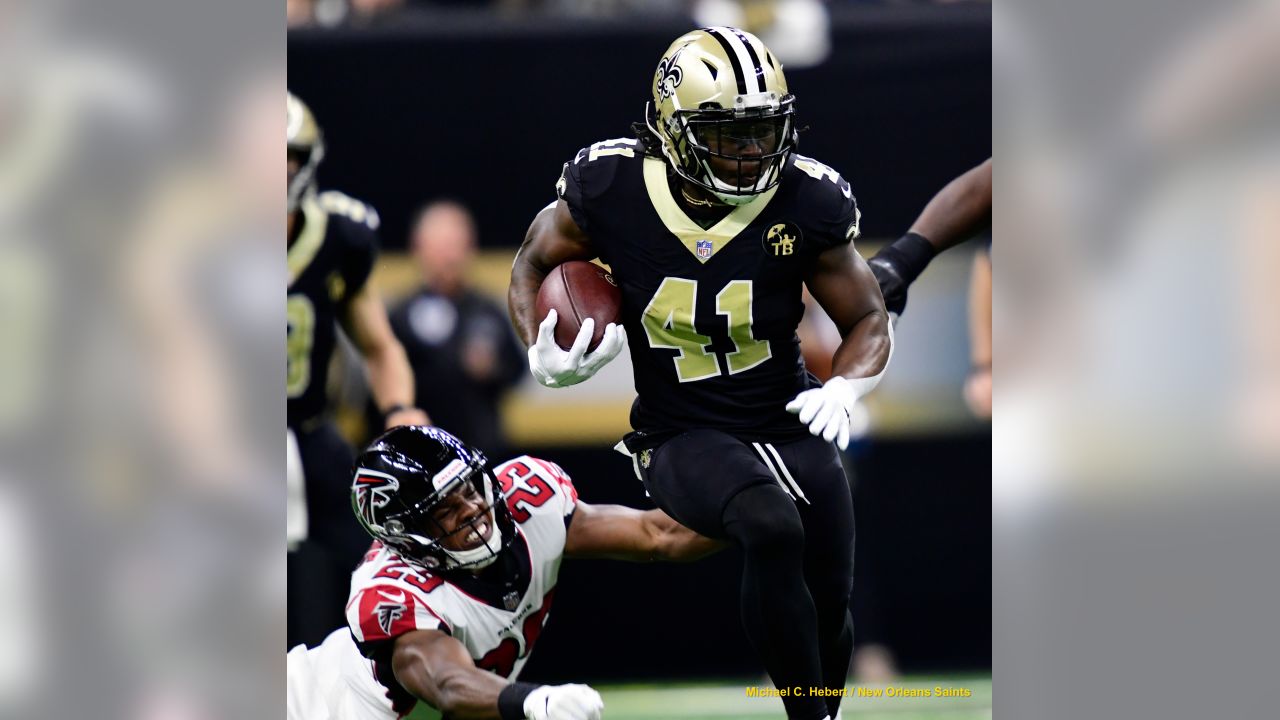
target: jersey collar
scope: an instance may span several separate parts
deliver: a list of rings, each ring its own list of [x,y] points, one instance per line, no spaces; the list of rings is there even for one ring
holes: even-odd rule
[[[300,206],[303,225],[298,237],[288,249],[287,262],[289,277],[288,283],[291,287],[299,276],[303,273],[313,260],[323,244],[327,227],[327,215],[312,197],[305,198]]]
[[[710,228],[704,229],[688,217],[672,195],[666,179],[666,164],[664,160],[649,157],[644,160],[643,174],[647,193],[654,208],[665,227],[700,261],[705,263],[756,219],[768,204],[777,190],[777,185],[761,194],[751,202],[734,208],[731,212]]]

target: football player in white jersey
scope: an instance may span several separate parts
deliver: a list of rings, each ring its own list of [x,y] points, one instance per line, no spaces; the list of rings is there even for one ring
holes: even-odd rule
[[[491,467],[482,454],[437,427],[404,426],[380,436],[358,458],[352,486],[353,510],[375,542],[353,575],[347,611],[349,629],[336,630],[317,648],[295,647],[288,655],[288,719],[396,720],[424,701],[451,719],[595,720],[604,709],[600,696],[586,685],[543,686],[515,681],[548,617],[562,556],[603,557],[636,561],[697,559],[722,546],[683,527],[659,510],[641,511],[617,505],[589,505],[579,500],[569,477],[555,464],[525,455]]]

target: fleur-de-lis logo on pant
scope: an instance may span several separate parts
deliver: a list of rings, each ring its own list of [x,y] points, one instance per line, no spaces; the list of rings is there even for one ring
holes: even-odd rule
[[[683,47],[667,58],[663,58],[660,62],[656,72],[657,93],[660,99],[665,99],[673,95],[677,87],[681,84],[683,77],[683,70],[677,63]]]

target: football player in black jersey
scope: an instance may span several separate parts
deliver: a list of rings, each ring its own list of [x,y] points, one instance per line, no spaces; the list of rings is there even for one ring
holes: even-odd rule
[[[309,109],[291,93],[287,95],[288,194],[287,199],[288,286],[287,293],[287,419],[290,438],[290,476],[301,474],[305,497],[305,520],[290,527],[290,564],[297,583],[290,594],[288,644],[320,642],[329,631],[343,624],[342,606],[349,574],[361,557],[367,540],[348,510],[347,475],[355,455],[326,416],[326,379],[340,324],[363,356],[374,399],[384,414],[387,427],[427,424],[427,415],[412,406],[414,395],[413,375],[403,349],[391,331],[384,306],[367,282],[377,250],[377,215],[370,207],[337,192],[316,193],[315,172],[325,152],[320,130]]]
[[[513,324],[530,348],[531,371],[542,384],[557,388],[586,380],[621,350],[623,334],[613,325],[597,349],[586,354],[584,336],[572,352],[562,351],[551,338],[557,316],[535,317],[534,301],[545,275],[562,262],[598,258],[609,264],[622,293],[622,323],[630,349],[638,396],[630,416],[634,430],[623,440],[641,480],[658,505],[690,529],[739,544],[745,555],[741,609],[745,628],[776,686],[805,690],[783,698],[789,718],[818,720],[838,714],[840,698],[809,693],[809,687],[843,688],[853,644],[848,605],[852,579],[853,515],[849,488],[835,448],[848,443],[849,415],[857,400],[877,385],[890,359],[893,332],[875,279],[850,242],[859,234],[859,212],[850,187],[831,167],[795,153],[794,100],[777,59],[756,37],[735,28],[717,27],[690,32],[672,43],[658,65],[639,138],[595,142],[566,163],[557,186],[559,199],[536,216],[513,267],[509,301]],[[831,316],[844,338],[833,357],[833,379],[822,385],[805,369],[795,331],[803,311],[802,284]]]

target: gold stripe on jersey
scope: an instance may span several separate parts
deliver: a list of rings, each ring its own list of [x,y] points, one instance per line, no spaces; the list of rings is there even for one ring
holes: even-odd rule
[[[299,236],[288,250],[287,261],[289,276],[288,283],[290,287],[310,264],[323,245],[327,226],[327,214],[313,198],[305,198],[300,206],[304,224]]]
[[[752,202],[736,207],[727,215],[709,229],[703,229],[688,217],[673,198],[666,177],[666,163],[661,159],[649,157],[644,159],[644,179],[647,192],[653,206],[666,228],[679,239],[689,252],[704,262],[724,247],[756,219],[776,193],[776,186],[761,194]],[[713,245],[705,258],[697,253],[697,242],[710,240]]]

